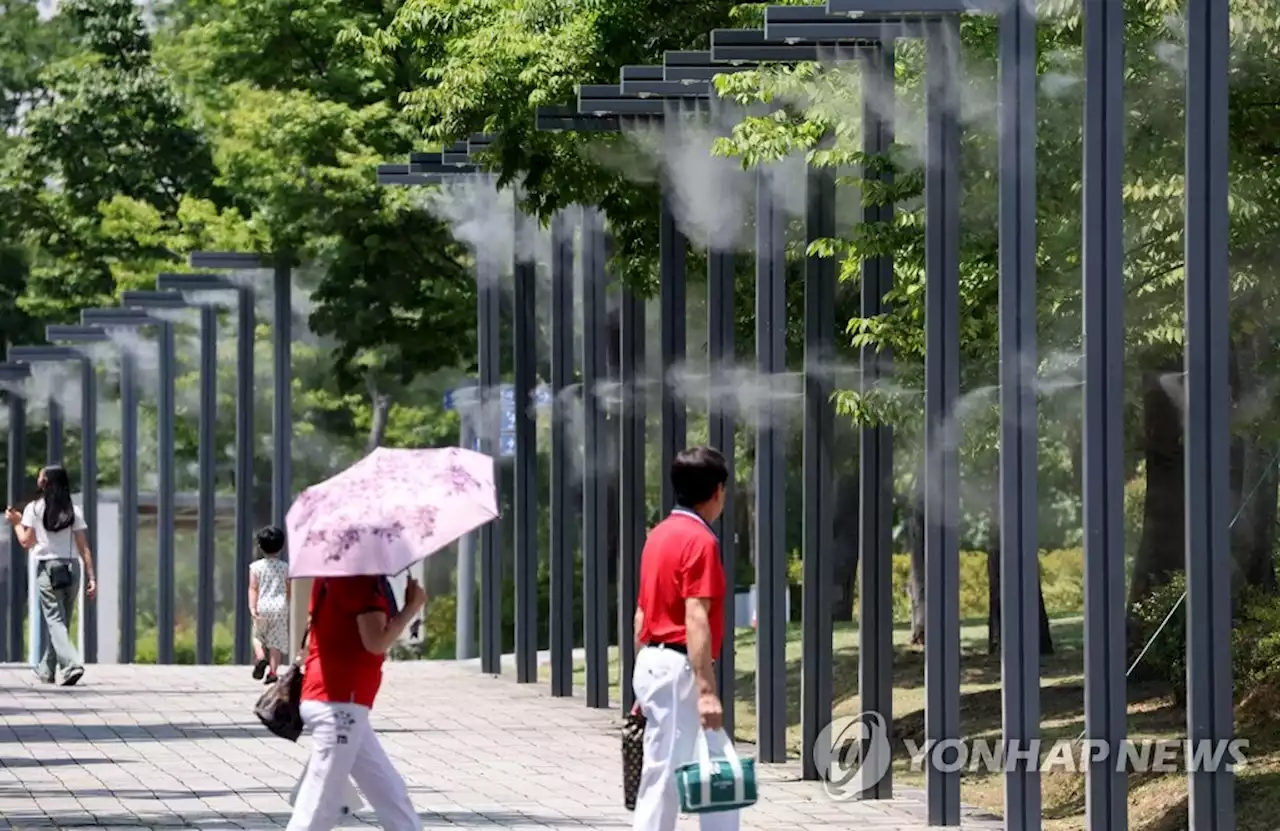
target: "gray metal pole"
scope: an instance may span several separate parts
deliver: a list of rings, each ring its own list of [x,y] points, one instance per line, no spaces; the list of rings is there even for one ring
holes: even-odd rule
[[[175,474],[175,348],[173,323],[160,322],[158,326],[159,348],[158,445],[158,493],[157,497],[158,553],[157,587],[158,599],[157,634],[157,660],[161,665],[174,663],[175,544],[176,522],[174,495],[176,490]]]
[[[291,265],[287,259],[281,258],[274,271],[273,314],[274,318],[273,345],[274,380],[273,422],[272,518],[274,524],[282,528],[286,526],[285,518],[292,501],[292,478],[291,457],[292,421],[291,395],[292,373],[291,357],[292,332],[292,282]],[[287,544],[284,553],[288,552]]]
[[[571,696],[573,690],[574,544],[570,487],[571,465],[567,431],[570,412],[567,389],[573,378],[574,245],[572,221],[562,212],[553,217],[552,224],[551,327],[551,384],[553,397],[551,431],[551,501],[549,570],[551,695],[556,696]]]
[[[499,267],[483,252],[477,251],[478,362],[480,402],[478,431],[481,452],[495,459],[495,487],[501,479],[499,452],[499,410],[501,406],[500,345],[500,308],[501,292]],[[501,673],[502,635],[502,571],[501,522],[499,518],[482,526],[479,531],[480,567],[480,653],[483,672],[496,675]]]
[[[87,526],[86,535],[91,552],[97,553],[98,532],[97,528],[98,510],[97,413],[97,381],[95,368],[91,360],[86,358],[81,361],[81,512]],[[84,620],[82,652],[86,663],[98,662],[97,610],[95,598],[86,598],[82,606]]]
[[[47,420],[46,451],[46,465],[62,465],[64,461],[64,416],[61,405],[51,396],[46,403],[48,414]],[[36,614],[36,609],[31,609],[37,623],[38,639],[37,655],[42,645],[48,642],[48,631],[46,622],[42,614]]]
[[[455,657],[460,660],[474,658],[476,654],[476,584],[475,573],[476,567],[477,533],[465,534],[458,542],[456,634]],[[472,415],[464,411],[460,421],[460,445],[468,450],[475,449],[476,437]]]
[[[138,550],[137,545],[138,517],[138,398],[136,371],[136,357],[126,348],[121,353],[120,385],[121,397],[121,474],[120,537],[121,555],[120,628],[120,663],[133,663],[136,656],[137,634],[137,616],[136,611]]]
[[[859,539],[859,690],[861,711],[878,713],[887,725],[893,722],[893,607],[892,598],[893,446],[892,426],[883,423],[861,428],[859,440]],[[885,39],[880,47],[863,51],[863,151],[870,158],[889,152],[893,142],[894,72],[894,41]],[[893,288],[894,269],[891,254],[862,261],[861,315],[868,319],[888,312],[884,295]],[[891,352],[864,345],[859,356],[864,393],[890,375]],[[859,794],[862,799],[892,799],[892,769],[890,765],[879,780]],[[863,206],[863,223],[893,223],[895,206],[888,204]],[[890,170],[864,171],[864,177],[888,184],[893,179]]]
[[[514,560],[515,656],[517,683],[536,683],[538,675],[537,665],[539,601],[538,588],[539,540],[538,527],[540,482],[538,477],[535,402],[537,347],[536,290],[536,262],[519,249],[525,226],[531,221],[515,206],[516,235],[513,305],[513,351],[515,416],[514,535]]]
[[[10,578],[9,592],[8,651],[10,657],[17,660],[25,660],[25,620],[28,604],[27,552],[20,544],[12,527],[9,532]],[[26,420],[26,400],[20,395],[10,390],[7,394],[9,407],[8,481],[8,503],[15,508],[21,510],[27,497],[25,440]]]
[[[781,412],[766,395],[759,404],[759,422],[756,432],[756,497],[757,689],[757,755],[762,762],[785,762],[786,756],[787,698],[786,675],[786,576],[785,517],[786,440],[779,421]],[[766,167],[758,173],[756,203],[756,345],[758,373],[765,378],[785,372],[786,298],[786,217],[773,192],[769,177],[777,174]]]
[[[832,367],[834,352],[836,262],[832,257],[809,256],[806,261],[804,312],[804,431],[803,435],[802,660],[801,697],[802,747],[814,748],[821,733],[831,723],[833,640],[832,610],[834,522],[831,490],[834,420]],[[807,167],[806,243],[835,237],[835,173],[832,168]],[[824,772],[818,770],[814,753],[802,753],[802,779],[817,780]]]
[[[254,387],[255,297],[252,288],[239,288],[237,292],[237,342],[235,456],[235,545],[234,658],[237,665],[249,664],[251,655],[251,619],[248,602],[249,569],[253,556],[254,439]]]
[[[959,711],[960,684],[959,549],[958,531],[959,483],[955,409],[959,394],[959,250],[958,227],[959,189],[959,126],[953,85],[958,72],[959,21],[954,15],[926,23],[926,133],[928,168],[926,172],[926,222],[925,489],[925,570],[926,574],[925,649],[926,678],[925,737],[932,745],[960,738]],[[931,752],[926,773],[928,825],[958,825],[960,821],[960,775],[949,756]]]
[[[659,232],[661,350],[663,379],[661,389],[661,481],[662,511],[667,514],[674,506],[674,495],[670,481],[670,470],[676,454],[686,446],[686,405],[678,399],[671,375],[671,370],[683,363],[686,353],[686,290],[685,257],[686,239],[677,224],[670,195],[664,190],[661,200]]]
[[[605,243],[603,217],[597,210],[584,210],[582,222],[583,320],[583,368],[582,372],[584,419],[583,532],[583,619],[586,677],[586,702],[588,707],[605,708],[609,706],[608,627],[608,511],[607,468],[609,451],[605,418],[598,388],[607,379],[606,350],[608,333],[606,300]]]
[[[1228,133],[1229,9],[1224,0],[1187,0],[1185,308],[1185,441],[1187,629],[1187,729],[1190,742],[1227,741],[1234,737],[1231,649],[1231,579],[1229,457],[1230,418],[1229,389],[1229,282]],[[1236,826],[1233,772],[1224,766],[1189,772],[1189,827],[1194,831],[1233,831]]]
[[[1085,0],[1083,8],[1085,80],[1083,187],[1083,349],[1084,353],[1083,500],[1085,567],[1085,728],[1088,739],[1119,748],[1127,735],[1125,554],[1124,545],[1124,248],[1123,165],[1124,143],[1124,7],[1110,0]],[[1107,759],[1090,760],[1086,780],[1086,819],[1088,831],[1127,831],[1127,774]]]
[[[645,329],[645,301],[629,288],[624,288],[621,295],[620,322],[619,379],[621,385],[622,407],[620,430],[619,478],[619,599],[622,706],[624,714],[635,704],[632,683],[636,657],[634,619],[638,594],[640,559],[647,531],[647,511],[645,481],[645,460],[646,416],[644,381]],[[727,718],[732,708],[725,711]]]
[[[1034,9],[1014,0],[999,13],[999,298],[1000,454],[999,458],[1000,604],[1003,739],[1029,748],[1040,732],[1040,696],[1037,511],[1036,266],[1036,19]],[[1005,771],[1005,821],[1010,827],[1032,831],[1042,826],[1039,766],[1026,757],[1011,757]]]
[[[723,702],[735,701],[736,556],[736,515],[735,416],[728,401],[713,393],[708,396],[709,442],[724,454],[729,473],[722,514],[713,526],[720,541],[722,563],[725,575],[727,597],[724,607],[724,625],[725,641],[716,662],[716,688]],[[716,377],[731,368],[735,360],[736,313],[735,289],[737,258],[735,252],[710,249],[708,253],[708,361],[710,377]],[[732,737],[734,706],[724,706],[724,729]]]
[[[217,307],[205,304],[200,310],[200,410],[198,418],[198,461],[199,477],[198,494],[197,643],[196,663],[212,664],[214,660],[214,633],[216,596],[215,547],[216,509],[215,448],[217,358]]]
[[[64,461],[64,416],[61,405],[51,397],[47,402],[48,413],[47,428],[47,448],[46,463],[50,465],[62,465]]]

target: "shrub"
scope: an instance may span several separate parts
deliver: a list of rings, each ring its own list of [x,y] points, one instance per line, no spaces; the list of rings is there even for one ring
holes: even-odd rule
[[[1185,574],[1179,573],[1173,575],[1168,583],[1157,588],[1134,605],[1131,611],[1131,637],[1141,650],[1159,632],[1146,654],[1134,670],[1134,678],[1168,683],[1176,704],[1184,704],[1186,695],[1186,625],[1185,602],[1179,602],[1186,589]]]
[[[1242,719],[1252,724],[1273,723],[1280,717],[1280,597],[1249,588],[1243,592],[1238,602],[1236,620],[1232,630],[1233,673]]]

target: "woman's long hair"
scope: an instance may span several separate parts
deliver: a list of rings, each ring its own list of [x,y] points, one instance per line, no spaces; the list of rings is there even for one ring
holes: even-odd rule
[[[45,483],[42,493],[44,501],[43,524],[46,531],[57,532],[73,526],[75,519],[75,513],[68,474],[62,466],[52,465],[43,468]]]

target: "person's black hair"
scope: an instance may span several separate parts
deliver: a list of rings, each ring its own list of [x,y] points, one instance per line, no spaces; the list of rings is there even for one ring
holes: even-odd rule
[[[73,526],[75,519],[75,510],[72,500],[69,478],[65,468],[59,465],[48,465],[43,470],[45,482],[42,492],[44,507],[42,522],[47,532],[58,532]]]
[[[720,487],[728,481],[728,468],[724,456],[714,448],[705,445],[686,449],[677,454],[671,465],[670,479],[674,492],[676,504],[682,507],[692,509],[712,499]]]
[[[278,526],[270,525],[259,530],[256,535],[256,542],[262,552],[269,555],[275,554],[281,551],[285,543],[285,534]]]

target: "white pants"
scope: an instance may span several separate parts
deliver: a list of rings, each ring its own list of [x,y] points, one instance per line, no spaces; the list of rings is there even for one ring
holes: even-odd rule
[[[698,693],[696,679],[686,656],[676,651],[657,647],[645,647],[637,656],[633,681],[635,697],[646,718],[644,741],[644,761],[634,817],[634,831],[675,831],[679,811],[679,803],[674,771],[681,765],[695,760],[698,735],[702,729],[698,708]],[[699,814],[700,826],[703,831],[736,831],[739,826],[739,811]]]
[[[359,705],[306,701],[301,704],[301,716],[311,732],[312,753],[297,796],[288,831],[328,831],[336,824],[345,801],[348,778],[353,778],[386,831],[421,831],[421,823],[409,797],[405,784],[383,749],[369,722],[369,709]]]

